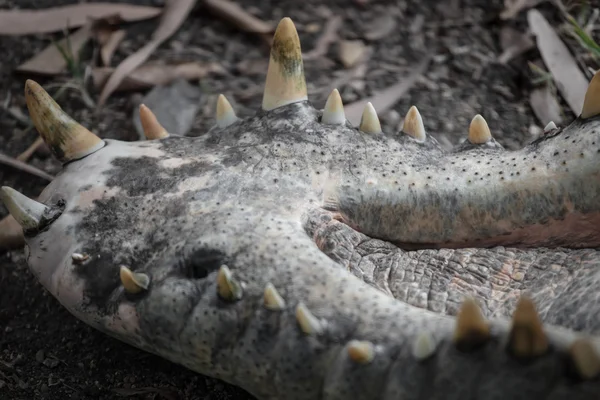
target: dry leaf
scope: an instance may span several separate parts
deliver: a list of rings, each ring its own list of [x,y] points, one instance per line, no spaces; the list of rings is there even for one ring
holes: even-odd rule
[[[240,29],[248,32],[264,34],[271,34],[274,30],[274,26],[263,21],[242,9],[238,4],[227,0],[204,0],[203,5],[209,9],[213,13],[226,20],[230,21]]]
[[[21,247],[25,244],[22,227],[19,224],[11,215],[9,215],[1,220],[0,221],[0,249],[5,250],[10,250],[15,249]]]
[[[505,0],[505,6],[504,10],[500,14],[500,19],[505,20],[513,19],[515,17],[522,11],[529,8],[534,7],[547,0]]]
[[[498,62],[505,64],[534,47],[536,45],[529,35],[520,32],[510,27],[506,26],[500,30],[500,42],[503,50],[502,54],[498,56]]]
[[[56,7],[40,10],[6,10],[0,11],[0,35],[20,35],[57,32],[69,28],[75,28],[85,25],[89,19],[98,19],[117,14],[125,22],[137,21],[156,17],[162,12],[161,8],[123,4],[103,3],[88,3]]]
[[[558,89],[571,109],[576,115],[580,114],[583,107],[583,101],[588,85],[588,81],[567,48],[552,27],[539,11],[533,9],[528,12],[528,20],[530,28],[537,39],[537,46],[542,57],[545,63],[553,77]]]
[[[339,43],[339,58],[345,68],[350,68],[357,64],[360,60],[361,61],[365,53],[367,47],[362,41],[358,40],[348,41],[349,40],[344,40]]]
[[[68,55],[71,50],[71,55],[77,61],[80,50],[84,47],[91,37],[91,32],[90,25],[89,23],[67,37],[61,40],[56,43],[52,43],[39,53],[34,56],[21,65],[15,70],[18,72],[32,74],[37,74],[50,76],[62,74],[67,71],[67,61],[58,49],[57,45],[61,47]]]
[[[342,23],[342,18],[337,15],[330,18],[325,26],[323,33],[318,40],[314,48],[309,52],[303,55],[303,60],[305,61],[315,59],[324,56],[327,52],[331,44],[336,41],[337,37],[337,33]]]
[[[95,21],[92,25],[92,33],[95,40],[100,47],[100,58],[103,66],[110,66],[110,62],[114,53],[126,35],[126,31],[115,26],[119,21],[116,20],[117,16],[114,18],[108,19],[108,18]]]
[[[378,113],[382,113],[386,111],[398,101],[414,84],[427,68],[431,59],[429,56],[418,65],[415,66],[409,76],[404,78],[400,81],[387,89],[383,90],[370,98],[363,99],[348,105],[344,107],[346,117],[353,125],[359,125],[363,110],[367,102],[371,102]]]
[[[99,108],[103,106],[108,98],[120,85],[123,80],[133,71],[147,60],[154,51],[157,48],[167,39],[177,31],[195,4],[197,0],[171,0],[166,3],[164,11],[159,25],[153,34],[151,40],[143,47],[122,61],[108,80],[101,93],[98,103]]]
[[[542,125],[543,127],[551,121],[553,121],[557,124],[561,123],[563,119],[561,113],[561,108],[556,98],[550,90],[548,86],[534,89],[530,95],[530,104],[536,116]]]
[[[391,35],[395,29],[396,25],[396,20],[392,14],[385,13],[376,20],[370,25],[370,29],[363,34],[365,38],[370,41],[375,41]]]
[[[222,74],[225,72],[222,66],[216,63],[209,63],[192,62],[188,63],[164,65],[165,64],[150,63],[140,66],[124,78],[115,89],[115,91],[134,90],[139,90],[144,89],[158,85],[165,85],[179,78],[190,80],[201,79],[211,73]],[[106,67],[97,67],[92,70],[92,76],[95,88],[99,88],[104,87],[106,83],[115,70],[114,68]]]

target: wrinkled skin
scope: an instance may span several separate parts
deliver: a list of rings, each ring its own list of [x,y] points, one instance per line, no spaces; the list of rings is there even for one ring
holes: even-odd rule
[[[455,152],[444,153],[431,136],[422,144],[405,135],[368,135],[348,125],[330,126],[320,123],[320,113],[306,101],[274,109],[198,137],[175,137],[135,143],[106,140],[106,146],[82,159],[68,163],[39,199],[61,213],[42,232],[26,236],[28,265],[39,280],[73,315],[109,335],[202,373],[240,386],[261,399],[464,399],[560,399],[593,399],[600,393],[600,380],[579,379],[565,354],[575,337],[599,334],[600,254],[591,248],[599,244],[600,118],[577,120],[561,131],[553,132],[518,152],[506,152],[499,146],[462,144]],[[516,300],[525,293],[534,299],[552,346],[543,356],[522,360],[507,352],[507,339]],[[492,319],[492,336],[483,346],[463,352],[452,341],[456,313],[465,296],[477,297],[485,315]],[[244,290],[240,300],[223,300],[217,293],[217,270],[226,264]],[[138,294],[126,293],[119,278],[120,264],[150,276],[150,287]],[[373,361],[362,364],[348,358],[347,344],[353,339],[370,341],[375,349]],[[298,303],[303,303],[319,322],[317,331],[305,335],[295,318]],[[284,309],[275,311],[262,306],[266,283],[272,283],[286,303]],[[426,360],[412,354],[417,339],[424,333],[436,341],[433,353]],[[72,253],[86,253],[91,257],[83,262],[73,260]]]

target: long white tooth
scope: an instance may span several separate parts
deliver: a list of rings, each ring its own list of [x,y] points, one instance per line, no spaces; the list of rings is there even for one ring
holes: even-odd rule
[[[418,110],[416,106],[412,106],[406,114],[402,131],[406,134],[421,142],[426,141],[426,134],[424,124],[421,115]]]
[[[300,42],[297,31],[291,19],[286,17],[281,20],[275,32],[272,45],[263,98],[262,108],[267,111],[286,105],[293,103],[307,100],[307,91],[303,67],[303,63]]]
[[[490,141],[492,137],[489,127],[485,119],[481,115],[477,114],[472,120],[469,129],[468,140],[473,144],[484,144]]]
[[[169,136],[167,130],[161,125],[153,112],[144,104],[140,104],[139,109],[140,122],[141,122],[143,128],[144,134],[147,140],[152,140],[165,138]]]
[[[218,98],[217,104],[216,115],[216,123],[219,128],[224,128],[236,122],[238,118],[235,113],[232,106],[223,94],[220,94]]]
[[[431,333],[427,332],[421,332],[416,338],[413,344],[412,353],[415,358],[420,361],[424,360],[428,358],[435,353],[436,348],[437,344]]]
[[[234,279],[231,271],[226,265],[222,265],[219,270],[217,274],[217,288],[219,296],[223,299],[229,301],[235,301],[241,299],[243,293],[241,285]]]
[[[343,104],[339,91],[337,89],[333,89],[328,98],[325,105],[322,118],[322,123],[330,125],[341,125],[345,124],[346,120]]]
[[[134,272],[130,270],[127,266],[122,265],[120,268],[120,279],[123,286],[126,291],[133,294],[137,294],[143,290],[147,290],[150,284],[150,278],[147,274],[138,272]]]
[[[551,121],[545,126],[544,130],[544,133],[547,133],[556,129],[558,129],[556,124],[552,121]]]
[[[303,303],[299,303],[296,308],[296,319],[303,333],[308,335],[319,334],[322,330],[322,325],[319,320],[315,317]]]
[[[584,103],[580,117],[583,119],[594,117],[600,115],[600,70],[595,73],[595,74],[590,82],[584,98]]]
[[[286,304],[284,300],[278,292],[272,283],[268,283],[265,288],[264,293],[263,301],[266,308],[270,310],[277,311],[285,309]]]
[[[3,202],[10,213],[13,217],[21,226],[24,230],[37,229],[41,221],[43,215],[49,208],[38,202],[29,198],[10,187],[4,186],[0,189],[0,198]]]
[[[373,344],[368,341],[353,340],[348,343],[347,349],[350,359],[359,364],[368,364],[372,362],[375,356],[375,348]]]
[[[373,106],[369,101],[364,108],[359,127],[360,131],[367,133],[374,134],[378,134],[382,132],[381,125],[378,117],[376,111]]]

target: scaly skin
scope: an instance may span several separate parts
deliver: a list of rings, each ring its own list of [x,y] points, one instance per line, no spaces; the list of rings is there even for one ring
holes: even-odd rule
[[[238,385],[260,399],[563,399],[595,399],[600,392],[598,377],[582,377],[568,353],[572,342],[583,334],[597,335],[600,331],[598,295],[600,255],[590,248],[599,244],[600,117],[580,119],[516,152],[504,151],[498,146],[464,144],[454,152],[444,153],[430,136],[423,144],[407,135],[366,134],[349,125],[326,125],[308,101],[296,101],[196,137],[168,137],[135,143],[105,140],[106,146],[66,165],[38,199],[55,212],[40,231],[26,233],[28,265],[39,280],[73,315],[107,334],[196,371]],[[550,347],[537,356],[517,357],[509,339],[513,333],[509,320],[518,297],[527,292],[537,303]],[[455,315],[466,294],[479,297],[485,315],[492,317],[490,334],[482,338],[467,335],[454,341]],[[121,264],[150,278],[150,286],[134,294],[125,290],[119,277]],[[226,264],[238,286],[234,296],[225,296],[218,269]],[[274,286],[284,302],[278,310],[266,307],[262,300],[268,283]],[[80,261],[73,254],[87,254],[90,258]]]

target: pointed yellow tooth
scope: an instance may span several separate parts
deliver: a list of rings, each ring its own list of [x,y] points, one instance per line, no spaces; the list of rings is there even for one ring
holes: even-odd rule
[[[381,126],[376,111],[373,106],[369,101],[364,108],[359,127],[359,130],[366,133],[374,134],[378,134],[382,132]]]
[[[510,351],[514,356],[522,358],[531,358],[541,356],[547,352],[549,344],[548,339],[543,329],[543,325],[540,319],[534,304],[530,298],[522,296],[517,303],[513,316],[511,329],[509,335],[509,341],[508,346]]]
[[[303,333],[310,335],[317,334],[321,332],[322,328],[321,324],[317,318],[313,315],[303,303],[299,303],[296,308],[296,319]]]
[[[168,137],[169,135],[166,129],[160,124],[155,115],[144,103],[139,106],[139,111],[140,119],[144,132],[145,137],[149,140],[160,139]]]
[[[82,158],[102,148],[105,143],[98,137],[71,118],[61,108],[41,86],[32,80],[27,80],[25,86],[25,97],[31,118],[37,130],[56,158],[63,163]]]
[[[262,107],[265,110],[272,110],[285,105],[293,103],[307,100],[307,91],[304,74],[300,42],[296,29],[291,19],[286,17],[281,20],[275,32],[270,57],[264,92]]]
[[[280,295],[272,284],[268,283],[265,288],[264,295],[264,304],[267,309],[275,311],[283,310],[286,305],[284,299]]]
[[[12,216],[21,226],[25,230],[30,230],[38,228],[44,214],[49,208],[43,204],[31,199],[10,187],[4,186],[0,189],[0,198]]]
[[[590,380],[600,376],[600,355],[594,345],[590,340],[581,338],[583,339],[577,339],[570,347],[569,352],[576,369],[581,378]]]
[[[472,120],[469,129],[468,140],[473,144],[484,144],[490,141],[492,137],[489,127],[485,119],[481,115],[477,114]]]
[[[435,353],[436,348],[437,344],[431,333],[427,332],[423,332],[418,335],[413,344],[412,353],[415,358],[420,361],[424,360],[428,358]]]
[[[150,283],[150,279],[148,275],[144,273],[132,272],[129,268],[125,266],[120,266],[120,279],[123,286],[126,291],[130,293],[135,294],[139,293],[143,290],[147,290]]]
[[[556,129],[558,129],[556,124],[552,121],[551,121],[545,126],[544,131],[544,133],[546,133]]]
[[[230,270],[226,265],[222,265],[218,272],[217,279],[217,287],[219,296],[225,300],[231,301],[238,300],[242,298],[242,289],[239,283],[234,280],[232,274]]]
[[[220,94],[218,98],[217,104],[216,115],[216,122],[218,127],[224,128],[232,124],[238,120],[233,108],[229,102],[223,94]]]
[[[416,107],[412,106],[407,113],[405,117],[403,128],[403,132],[421,142],[425,141],[426,137],[425,129],[423,121],[421,115]]]
[[[584,103],[580,117],[585,119],[600,115],[600,70],[595,73],[592,79],[585,94]]]
[[[346,121],[344,109],[341,97],[339,92],[337,89],[333,89],[333,90],[328,97],[324,109],[322,119],[322,123],[330,125],[343,125]]]
[[[468,298],[463,303],[457,317],[456,325],[454,335],[454,341],[459,350],[464,351],[468,351],[478,347],[485,343],[490,337],[490,328],[488,323],[483,316],[479,307],[473,298]]]
[[[374,346],[371,342],[367,341],[352,340],[348,344],[347,349],[350,359],[359,364],[367,364],[373,361],[375,354],[375,350]]]

